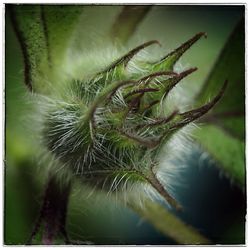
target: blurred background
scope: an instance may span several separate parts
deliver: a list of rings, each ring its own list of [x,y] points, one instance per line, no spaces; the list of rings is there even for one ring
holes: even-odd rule
[[[5,95],[6,109],[5,132],[6,137],[5,150],[5,200],[4,223],[4,236],[5,244],[25,244],[31,232],[41,204],[45,180],[42,169],[38,165],[39,159],[36,158],[36,147],[38,143],[34,138],[29,129],[31,120],[30,115],[32,104],[29,100],[28,93],[23,83],[23,62],[21,50],[10,21],[8,7],[5,14],[5,80]],[[156,39],[160,41],[162,46],[158,53],[169,52],[197,33],[203,31],[207,33],[208,38],[200,41],[180,59],[177,67],[198,67],[198,71],[184,80],[182,84],[190,84],[190,96],[198,92],[199,88],[208,75],[227,39],[237,23],[244,15],[244,6],[172,6],[154,6],[138,27],[129,44],[138,44],[146,40]],[[192,152],[186,159],[185,167],[181,174],[182,181],[186,184],[177,186],[175,190],[176,195],[184,208],[184,212],[176,214],[186,222],[196,228],[215,243],[226,244],[237,244],[244,243],[245,237],[245,193],[238,185],[224,174],[209,157],[203,157],[203,153],[199,147],[194,147]],[[87,242],[95,244],[144,244],[166,245],[176,243],[160,233],[130,210],[118,204],[112,204],[104,197],[97,197],[93,195],[89,197],[75,184],[70,199],[67,226],[71,239],[80,242]],[[105,35],[122,9],[122,6],[86,6],[80,19],[79,26],[86,31],[80,34],[82,43],[71,42],[76,46],[84,51],[92,50],[101,45]]]

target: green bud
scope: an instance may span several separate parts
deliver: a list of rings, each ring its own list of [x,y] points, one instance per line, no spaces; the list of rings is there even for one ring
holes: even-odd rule
[[[171,205],[178,209],[180,207],[177,203],[169,194],[157,177],[154,166],[159,162],[159,155],[163,147],[178,130],[199,118],[206,113],[219,101],[226,87],[226,82],[216,97],[210,102],[201,107],[181,113],[173,109],[169,116],[164,117],[159,114],[159,107],[175,86],[185,77],[197,70],[197,68],[192,68],[179,73],[173,72],[174,66],[183,53],[205,34],[199,33],[175,50],[157,62],[152,63],[144,62],[137,65],[132,73],[128,71],[127,66],[137,53],[148,46],[160,43],[156,41],[150,41],[135,48],[103,70],[97,73],[88,79],[71,81],[67,90],[70,94],[67,100],[55,102],[48,110],[44,118],[43,136],[45,145],[50,152],[75,175],[79,177],[86,184],[109,192],[126,190],[127,185],[137,183],[150,185],[155,190]]]

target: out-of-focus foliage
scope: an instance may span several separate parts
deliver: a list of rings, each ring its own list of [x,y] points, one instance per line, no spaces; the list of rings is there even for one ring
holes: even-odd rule
[[[202,120],[210,125],[209,126],[205,126],[196,132],[197,139],[212,155],[215,159],[219,161],[220,166],[236,181],[243,187],[245,183],[245,161],[244,157],[245,145],[245,85],[245,51],[244,47],[245,39],[245,32],[243,19],[241,20],[229,38],[201,91],[201,92],[197,99],[203,101],[208,99],[212,95],[221,87],[219,83],[227,79],[229,83],[221,102]]]
[[[143,19],[148,13],[152,7],[153,6],[147,5],[143,6],[139,6],[133,5],[135,6],[125,6],[117,18],[111,30],[111,40],[112,38],[115,42],[122,43],[126,43],[131,37],[136,30],[137,27]]]
[[[58,71],[62,70],[61,68],[61,64],[65,57],[71,38],[80,15],[82,13],[83,7],[75,5],[74,6],[60,5],[10,5],[9,9],[13,24],[23,53],[25,70],[25,82],[29,89],[34,90],[37,92],[44,91],[48,91],[48,81],[54,81],[54,73],[58,76]]]
[[[238,183],[244,188],[245,180],[245,161],[244,157],[245,149],[245,143],[237,139],[227,135],[224,131],[217,127],[212,125],[204,125],[201,129],[196,131],[195,134],[198,141],[203,145],[206,151],[207,149],[215,159],[219,161],[219,167],[227,173],[228,173],[229,177]],[[234,157],[229,157],[230,154]]]

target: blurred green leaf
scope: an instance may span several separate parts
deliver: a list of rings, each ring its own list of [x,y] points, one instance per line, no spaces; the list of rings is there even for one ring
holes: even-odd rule
[[[31,232],[33,224],[36,219],[39,208],[39,200],[41,192],[41,186],[40,184],[41,176],[38,177],[37,173],[37,169],[32,160],[26,158],[15,160],[7,160],[5,167],[5,207],[4,228],[5,226],[4,235],[4,243],[8,245],[13,244],[25,244]],[[34,178],[35,175],[39,178]]]
[[[206,150],[208,150],[211,155],[218,161],[221,167],[225,172],[229,174],[232,179],[236,181],[243,186],[245,181],[245,161],[244,157],[245,147],[245,143],[233,137],[227,135],[224,131],[217,127],[212,125],[207,125],[202,127],[202,129],[196,129],[195,135],[198,139],[198,140]]]
[[[121,42],[126,43],[133,34],[135,32],[136,28],[150,10],[152,6],[148,5],[144,5],[146,6],[127,6],[123,7],[123,8],[119,15],[116,19],[111,29],[111,36],[112,36],[115,41],[116,39]]]
[[[47,52],[46,45],[46,40],[44,35],[43,26],[41,20],[41,9],[39,5],[34,6],[30,5],[10,5],[9,7],[12,23],[21,47],[22,52],[24,61],[24,71],[25,83],[30,90],[33,90],[33,82],[37,72],[46,57]]]
[[[242,19],[236,27],[229,38],[216,63],[197,98],[198,101],[202,103],[206,102],[212,96],[216,95],[224,82],[228,79],[228,86],[221,100],[202,121],[210,126],[202,126],[200,130],[196,132],[197,139],[200,144],[208,150],[221,165],[224,170],[234,179],[242,185],[244,185],[245,173],[244,147],[245,129],[245,69],[244,65],[245,61],[245,41],[244,22]]]
[[[245,21],[241,20],[236,27],[229,38],[226,44],[205,83],[197,99],[202,103],[206,102],[209,98],[217,93],[227,78],[228,82],[228,86],[224,94],[222,101],[214,108],[211,114],[222,114],[218,119],[223,121],[228,118],[238,116],[244,117],[245,105],[245,34],[244,22]],[[243,136],[245,131],[240,131]],[[237,131],[238,127],[233,130]]]
[[[82,11],[81,7],[75,5],[69,6],[57,5],[53,6],[43,5],[11,5],[9,6],[12,21],[14,28],[21,46],[24,60],[25,70],[25,83],[30,90],[40,91],[45,86],[49,84],[43,79],[51,80],[52,74],[47,74],[52,72],[60,65],[61,65],[72,34],[74,30],[74,26],[77,22],[79,16]]]
[[[53,5],[55,6],[47,5],[41,5],[41,11],[42,17],[41,17],[44,27],[44,31],[46,39],[47,48],[49,53],[49,57],[48,59],[52,65],[50,66],[52,67],[60,65],[65,54],[67,48],[72,34],[77,23],[80,15],[82,13],[83,7],[78,5],[74,5],[70,6],[66,5]]]

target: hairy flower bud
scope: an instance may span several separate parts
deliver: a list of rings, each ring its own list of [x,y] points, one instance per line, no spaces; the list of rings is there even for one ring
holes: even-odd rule
[[[154,44],[158,44],[158,41],[150,41],[135,48],[100,72],[87,79],[81,80],[74,80],[68,85],[67,98],[55,100],[47,111],[44,121],[43,136],[45,145],[61,163],[66,165],[74,174],[80,176],[84,182],[96,187],[111,191],[124,189],[128,183],[147,183],[161,195],[172,206],[180,208],[176,201],[170,196],[165,188],[158,179],[153,167],[158,163],[159,154],[166,143],[177,131],[205,114],[216,104],[223,94],[226,84],[213,100],[201,107],[183,113],[173,110],[166,116],[161,112],[165,99],[173,88],[185,77],[197,70],[197,68],[191,68],[180,73],[173,72],[175,64],[183,53],[205,34],[199,33],[175,50],[156,62],[146,62],[134,63],[134,68],[131,72],[126,67],[136,54],[144,48]]]

